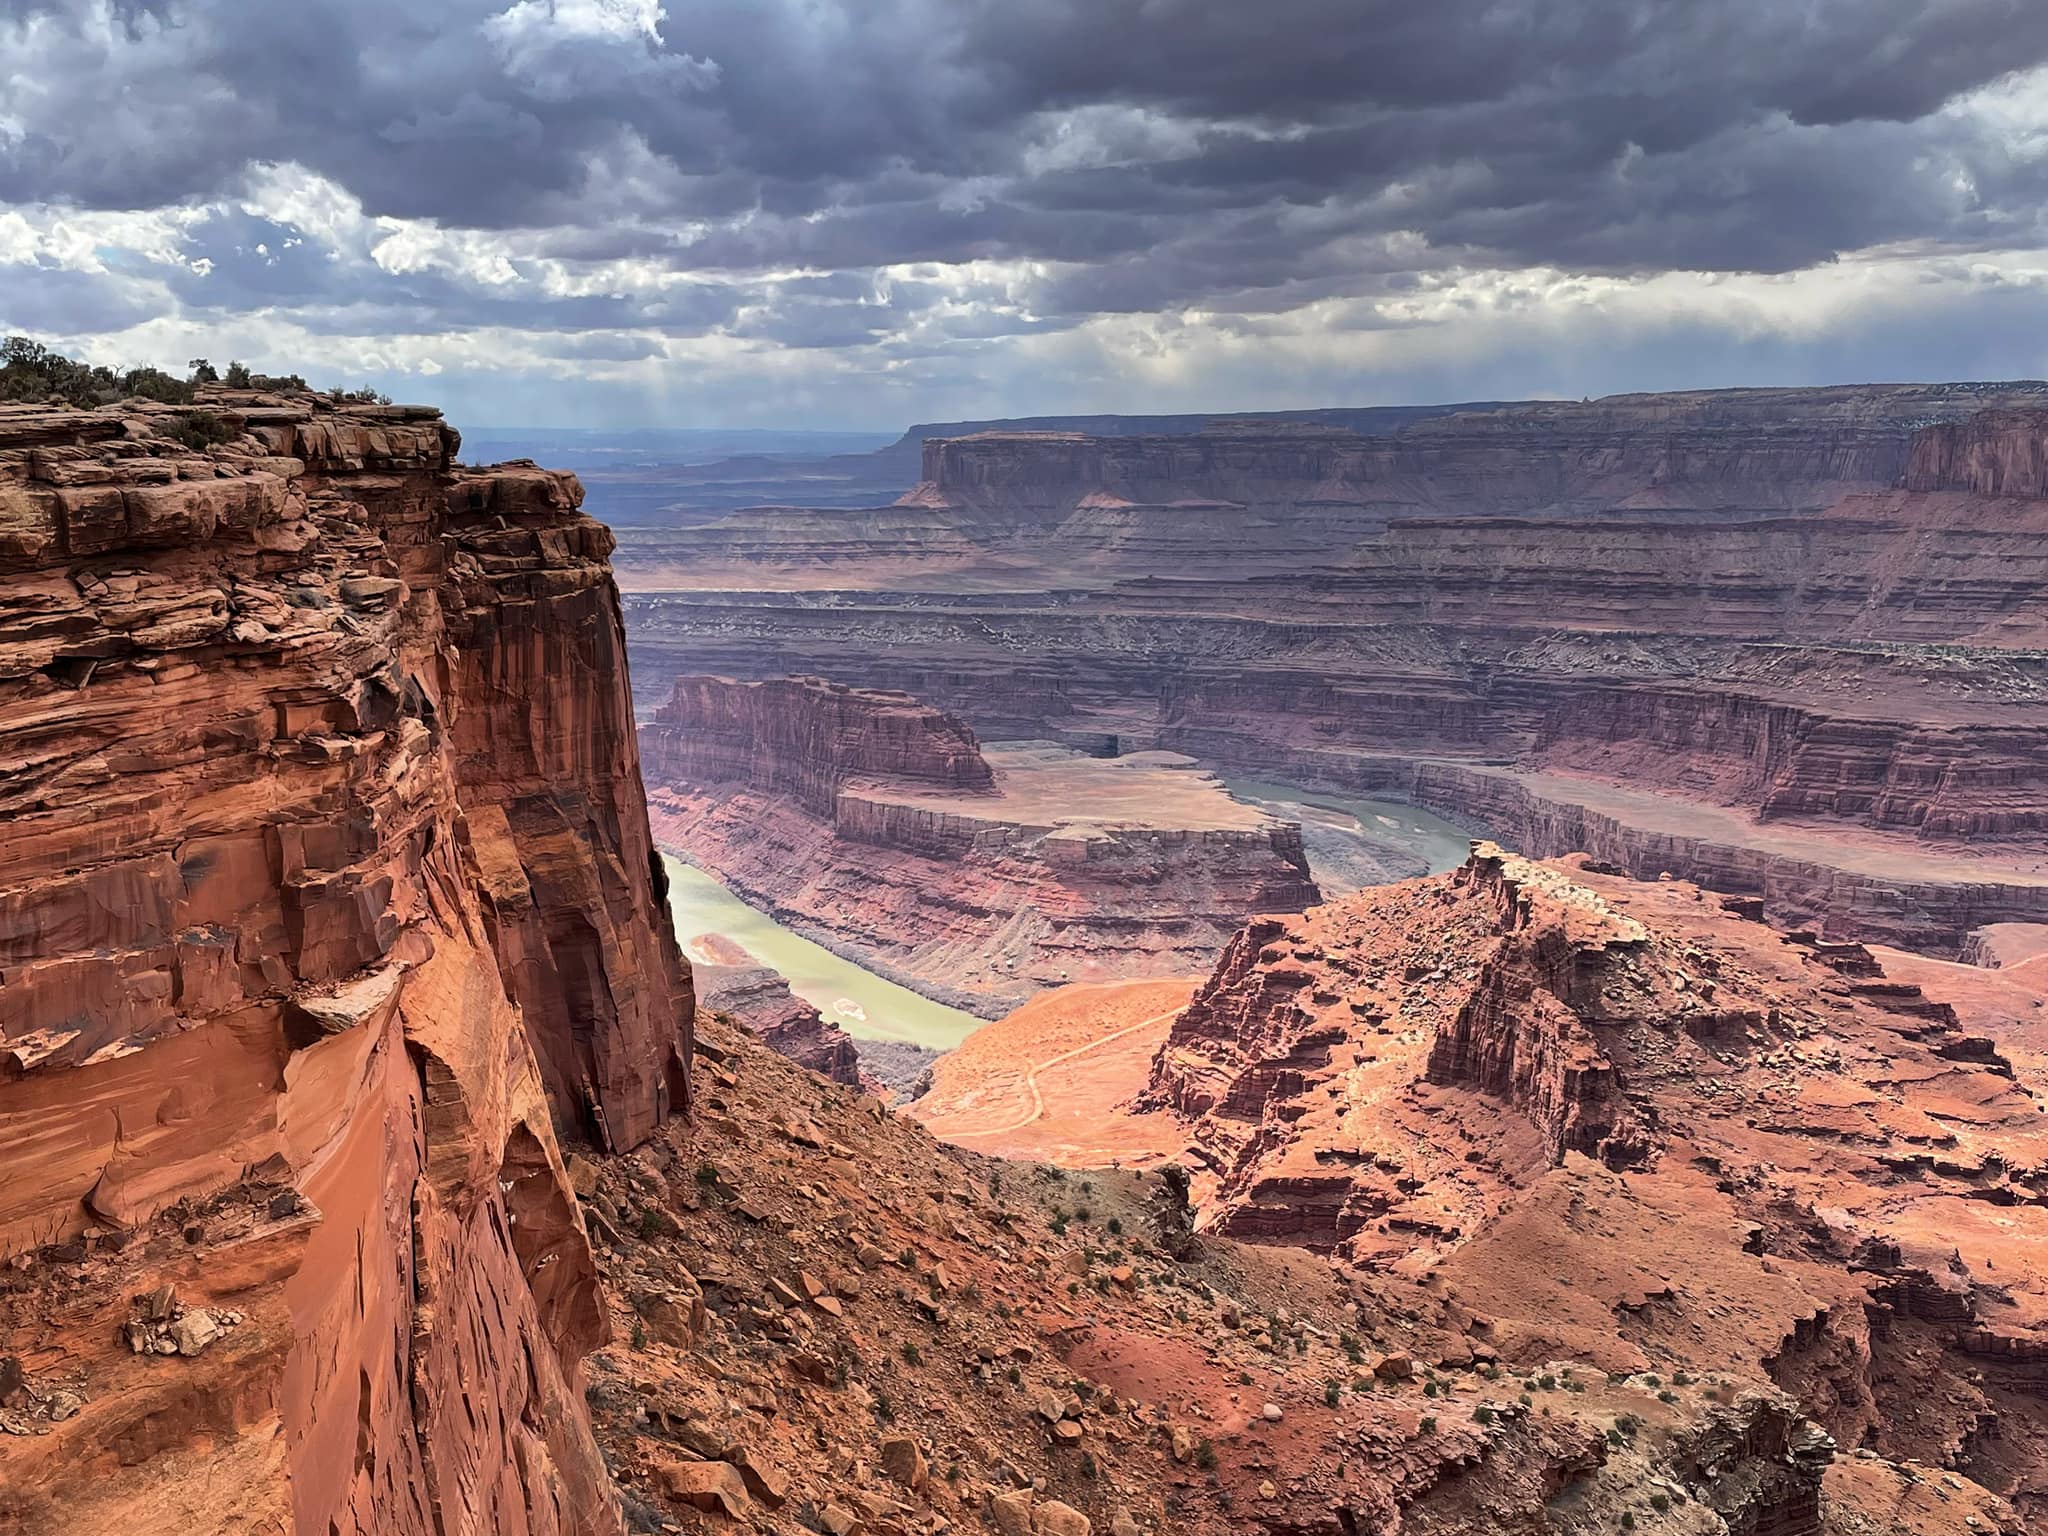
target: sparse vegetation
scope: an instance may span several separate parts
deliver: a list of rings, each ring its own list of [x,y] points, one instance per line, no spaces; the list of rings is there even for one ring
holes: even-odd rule
[[[302,375],[259,375],[239,361],[231,362],[224,375],[205,358],[191,359],[184,379],[150,365],[121,370],[77,361],[29,337],[15,335],[0,343],[0,402],[55,403],[86,409],[137,398],[177,405],[191,405],[199,386],[220,384],[239,389],[304,391],[309,387]],[[390,403],[388,397],[367,386],[329,392],[337,403]]]
[[[239,431],[213,411],[195,410],[174,418],[165,434],[182,445],[200,452],[234,439]]]

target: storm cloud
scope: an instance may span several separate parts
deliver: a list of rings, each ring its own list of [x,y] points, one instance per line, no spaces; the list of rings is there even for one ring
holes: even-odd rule
[[[2013,316],[2048,314],[2048,7],[2028,0],[1442,0],[1426,5],[1327,0],[511,0],[0,0],[0,321],[105,360],[177,362],[200,351],[408,392],[435,373],[473,416],[531,409],[553,380],[561,418],[889,425],[899,418],[1065,409],[1200,408],[1806,379],[1855,361],[1900,377],[1929,374],[1928,319],[1941,316],[1939,361],[1977,373],[2048,370],[2012,333]]]

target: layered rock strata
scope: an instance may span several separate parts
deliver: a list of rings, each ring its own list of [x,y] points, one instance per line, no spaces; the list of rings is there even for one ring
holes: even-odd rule
[[[695,941],[694,949],[716,945],[734,950],[729,965],[693,964],[693,975],[700,1004],[708,1011],[728,1017],[743,1026],[779,1054],[833,1082],[852,1087],[865,1087],[855,1041],[792,990],[784,977],[770,967],[753,963],[745,952],[709,934]]]
[[[1092,752],[1166,748],[1260,777],[1409,796],[1549,855],[1603,834],[1603,856],[1650,876],[1667,869],[1766,897],[1773,919],[1954,954],[1975,925],[2036,920],[2048,853],[2048,499],[2035,493],[2027,466],[2048,452],[2048,413],[2002,407],[1946,426],[1912,422],[2026,393],[1958,387],[1933,394],[1876,390],[1657,400],[1448,418],[1378,443],[1379,452],[1432,435],[1527,444],[1547,420],[1601,418],[1631,462],[1711,410],[1717,444],[1679,506],[1645,496],[1569,504],[1546,492],[1556,460],[1500,465],[1491,512],[1404,509],[1376,531],[1266,575],[1248,558],[1229,575],[1176,556],[1153,562],[1175,574],[1082,585],[1066,568],[1066,536],[1012,552],[1004,583],[925,592],[913,559],[860,590],[643,594],[628,607],[634,646],[658,666],[710,667],[742,675],[822,667],[860,684],[911,689],[987,731],[1060,740]],[[1742,469],[1797,451],[1813,464],[1795,504],[1761,506]],[[1890,446],[1855,472],[1829,443],[1835,431],[1878,432]],[[1254,521],[1282,544],[1321,514],[1281,510]],[[1100,448],[1106,465],[1143,444],[1122,438]],[[744,561],[719,579],[752,586]],[[990,468],[987,496],[1006,496]]]
[[[194,413],[140,403],[93,412],[0,406],[0,818],[0,1259],[0,1354],[20,1370],[26,1427],[4,1455],[0,1528],[53,1533],[131,1526],[380,1533],[616,1531],[620,1514],[583,1405],[579,1363],[607,1334],[597,1275],[558,1149],[561,1136],[623,1150],[686,1104],[691,1002],[645,820],[607,531],[579,513],[576,481],[526,465],[459,469],[456,434],[431,410],[210,391]]]
[[[1406,1272],[1426,1272],[1489,1325],[1504,1361],[1570,1352],[1614,1370],[1765,1370],[1839,1440],[1966,1471],[2036,1512],[2048,1508],[2048,1440],[2038,1413],[2039,1359],[2048,1339],[2048,1119],[2002,1045],[1861,947],[1763,928],[1748,905],[1678,882],[1637,883],[1584,859],[1536,864],[1483,843],[1456,874],[1358,893],[1303,915],[1254,923],[1231,947],[1160,1048],[1145,1104],[1179,1116],[1191,1134],[1206,1227],[1253,1240],[1298,1244]]]
[[[1622,513],[1641,526],[1779,516],[1795,521],[1854,494],[1937,480],[1934,461],[1915,457],[1914,432],[1930,423],[1959,422],[1986,408],[2020,411],[2048,407],[2048,387],[2016,383],[1697,392],[1422,413],[1378,431],[1325,411],[1294,421],[1221,418],[1171,431],[994,430],[923,439],[920,481],[890,506],[824,511],[776,505],[742,510],[708,525],[637,533],[625,557],[645,574],[635,584],[710,587],[920,584],[929,590],[1007,586],[1020,568],[1057,574],[1061,586],[1088,587],[1162,571],[1219,575],[1345,563],[1410,518],[1579,520]]]
[[[965,726],[900,694],[848,689],[811,680],[747,685],[714,678],[683,678],[642,735],[658,836],[748,900],[813,938],[853,954],[893,978],[971,1011],[1000,1015],[1041,987],[1066,980],[1183,973],[1206,964],[1248,913],[1299,910],[1317,899],[1297,826],[1232,800],[1212,778],[1169,754],[1104,761],[1041,745],[980,749]]]

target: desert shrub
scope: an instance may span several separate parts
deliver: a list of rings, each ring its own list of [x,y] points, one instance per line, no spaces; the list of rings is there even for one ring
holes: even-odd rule
[[[239,431],[224,419],[211,411],[195,410],[173,418],[163,433],[189,449],[201,452],[234,439]]]

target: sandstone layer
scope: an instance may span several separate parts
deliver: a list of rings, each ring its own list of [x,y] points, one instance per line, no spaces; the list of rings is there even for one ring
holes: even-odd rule
[[[2048,830],[2048,502],[2030,476],[2048,428],[2024,387],[1956,386],[1929,390],[1764,391],[1507,409],[1422,422],[1368,446],[1374,454],[1422,454],[1439,504],[1404,503],[1357,537],[1330,537],[1287,464],[1303,443],[1274,432],[1270,503],[1236,515],[1227,570],[1179,547],[1155,546],[1131,569],[1089,554],[1085,580],[1070,567],[1102,508],[1076,509],[1074,528],[1053,530],[1023,512],[1140,454],[1152,495],[1216,496],[1216,442],[1160,439],[1156,461],[1142,440],[930,449],[971,483],[953,499],[1009,520],[999,578],[930,591],[913,552],[833,591],[773,592],[772,561],[740,558],[700,573],[730,590],[636,594],[628,606],[631,641],[650,672],[703,667],[745,676],[822,668],[859,685],[911,689],[989,734],[1057,739],[1089,751],[1175,750],[1224,768],[1304,784],[1407,797],[1549,856],[1601,839],[1602,856],[1647,876],[1666,870],[1765,900],[1773,920],[1955,956],[1979,926],[2041,921]],[[1189,515],[1188,550],[1212,548],[1223,535]],[[1271,570],[1245,548],[1264,540],[1286,556]],[[1459,481],[1452,462],[1488,466]]]
[[[0,1369],[14,1434],[0,1453],[0,1528],[50,1533],[125,1527],[388,1533],[615,1531],[620,1513],[582,1401],[581,1361],[608,1329],[597,1274],[558,1150],[563,1138],[623,1151],[686,1105],[691,1001],[646,823],[607,530],[580,514],[578,485],[529,464],[459,469],[457,435],[431,410],[210,390],[196,414],[138,402],[99,411],[0,407],[0,964]]]
[[[1200,1204],[1212,1229],[1435,1277],[1443,1293],[1485,1318],[1504,1362],[1570,1353],[1614,1370],[1762,1370],[1840,1442],[1963,1471],[2037,1518],[2048,1513],[2048,1419],[2041,1414],[2041,1363],[2048,1353],[2048,1114],[2034,1096],[2033,1063],[1860,946],[1771,931],[1755,920],[1756,908],[1680,882],[1637,883],[1580,858],[1542,865],[1482,845],[1456,874],[1359,893],[1302,915],[1250,926],[1171,1028],[1146,1103],[1182,1119],[1205,1177]]]
[[[1007,589],[1021,570],[1057,574],[1061,586],[1084,587],[1160,571],[1214,576],[1343,563],[1389,531],[1390,520],[1433,517],[1574,519],[1620,513],[1682,521],[1812,514],[1853,494],[1943,478],[1928,448],[1916,459],[1913,432],[1929,423],[1958,423],[1982,410],[2048,409],[2048,389],[2036,383],[1708,391],[1415,413],[1374,427],[1336,412],[1304,412],[1301,420],[1226,418],[1184,421],[1176,431],[996,430],[922,439],[919,481],[887,507],[812,509],[778,504],[739,511],[705,525],[637,531],[624,556],[634,586],[714,588],[918,585],[922,590]]]
[[[786,924],[914,988],[971,1011],[1000,1015],[1044,986],[1075,980],[1184,974],[1204,966],[1249,913],[1299,910],[1317,900],[1298,826],[1232,800],[1212,778],[1169,753],[1097,760],[1064,748],[1016,744],[983,749],[962,723],[900,694],[850,689],[812,679],[749,684],[686,676],[642,733],[656,832],[665,843]]]

